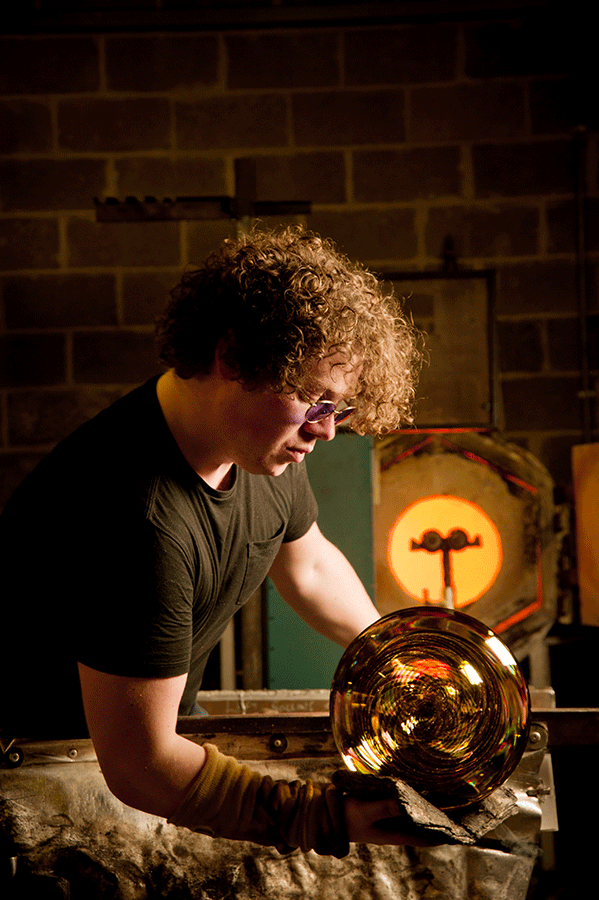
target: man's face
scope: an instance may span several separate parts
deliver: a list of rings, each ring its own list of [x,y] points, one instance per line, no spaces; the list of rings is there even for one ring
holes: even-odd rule
[[[335,426],[333,414],[317,422],[306,422],[305,415],[310,406],[320,400],[329,400],[337,405],[355,395],[361,368],[359,360],[355,358],[348,362],[347,356],[337,353],[313,364],[303,385],[302,398],[285,392],[277,393],[269,389],[248,391],[241,384],[236,398],[235,419],[231,419],[229,431],[235,449],[233,461],[252,474],[280,475],[289,464],[301,462],[314,448],[317,440],[332,440],[335,435]]]

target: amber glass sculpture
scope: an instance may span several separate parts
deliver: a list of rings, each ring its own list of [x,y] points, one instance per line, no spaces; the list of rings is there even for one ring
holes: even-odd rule
[[[530,708],[527,684],[509,648],[489,628],[470,616],[444,608],[420,607],[401,610],[383,617],[361,633],[346,649],[337,667],[331,691],[331,724],[337,747],[347,767],[353,771],[402,779],[440,809],[461,808],[480,801],[509,777],[522,756],[528,737]]]

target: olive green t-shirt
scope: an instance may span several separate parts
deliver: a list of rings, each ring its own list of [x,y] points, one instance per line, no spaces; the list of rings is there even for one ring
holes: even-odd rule
[[[278,477],[254,475],[235,468],[233,485],[226,492],[210,488],[187,464],[167,427],[156,396],[156,379],[152,379],[82,426],[61,444],[25,479],[0,517],[0,584],[10,607],[6,622],[11,639],[8,654],[1,654],[0,730],[5,733],[26,729],[30,734],[70,728],[73,735],[84,727],[76,665],[78,661],[103,672],[136,677],[169,677],[189,673],[179,714],[191,711],[210,650],[215,646],[232,616],[263,581],[282,542],[301,538],[317,518],[317,508],[303,463],[291,465]]]

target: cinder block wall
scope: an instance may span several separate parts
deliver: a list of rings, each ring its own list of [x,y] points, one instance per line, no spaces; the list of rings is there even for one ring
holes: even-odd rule
[[[250,156],[257,161],[259,199],[309,199],[314,205],[306,223],[375,269],[439,270],[445,238],[452,237],[460,267],[496,269],[500,380],[506,436],[529,447],[548,467],[559,484],[570,485],[570,446],[597,435],[597,400],[587,400],[592,430],[584,424],[581,373],[589,366],[592,388],[598,375],[596,270],[599,253],[597,221],[597,134],[589,120],[595,99],[588,72],[577,80],[559,28],[544,16],[529,22],[509,18],[419,23],[165,32],[10,35],[0,43],[0,505],[39,458],[78,424],[157,370],[151,324],[182,267],[197,260],[236,226],[228,222],[172,222],[100,224],[95,221],[93,198],[233,194],[235,157]],[[588,353],[583,359],[579,311],[582,280],[577,266],[576,157],[584,175]]]

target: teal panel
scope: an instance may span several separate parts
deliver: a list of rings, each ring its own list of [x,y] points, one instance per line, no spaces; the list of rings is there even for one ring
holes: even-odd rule
[[[372,439],[342,432],[331,442],[320,442],[307,460],[309,476],[319,507],[319,525],[324,535],[342,550],[354,567],[370,595],[374,598],[374,573],[372,517]],[[343,652],[341,647],[312,630],[284,602],[269,579],[267,587],[268,688],[273,689],[315,689],[330,688],[335,669]]]

